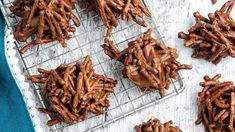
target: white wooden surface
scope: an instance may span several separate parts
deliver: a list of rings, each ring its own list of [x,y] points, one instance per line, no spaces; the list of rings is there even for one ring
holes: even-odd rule
[[[166,100],[154,106],[148,108],[118,121],[102,129],[97,130],[97,132],[120,132],[118,131],[126,132],[130,132],[134,131],[134,127],[135,125],[147,120],[152,117],[158,118],[163,122],[171,120],[177,125],[185,132],[203,132],[204,130],[203,125],[196,126],[194,122],[197,118],[198,112],[197,98],[197,94],[201,89],[198,84],[206,74],[212,76],[220,72],[223,76],[222,80],[234,80],[235,82],[235,78],[233,75],[235,72],[235,68],[232,67],[235,63],[232,58],[227,58],[223,60],[220,64],[216,66],[203,60],[191,59],[192,50],[183,46],[183,41],[178,39],[177,36],[178,32],[182,31],[186,31],[194,22],[193,12],[198,11],[205,16],[210,12],[214,12],[215,10],[220,8],[227,0],[219,0],[215,6],[211,4],[210,0],[148,0],[151,6],[150,9],[156,18],[156,22],[160,27],[160,29],[165,37],[166,45],[177,48],[179,52],[179,62],[193,65],[193,69],[190,71],[182,71],[186,84],[186,89],[179,95]],[[77,130],[71,127],[62,131],[76,132]],[[235,15],[233,9],[233,16]]]
[[[212,5],[209,0],[149,0],[151,8],[152,13],[156,16],[156,20],[165,38],[167,45],[173,47],[177,48],[180,54],[179,59],[180,62],[189,64],[193,65],[193,69],[190,71],[182,71],[186,84],[186,89],[179,95],[162,102],[157,105],[150,107],[145,110],[139,112],[117,122],[100,131],[109,132],[114,132],[118,131],[129,132],[134,131],[133,127],[137,124],[139,124],[143,121],[147,121],[149,118],[154,117],[161,119],[163,121],[173,120],[175,124],[179,126],[183,131],[188,132],[203,132],[204,130],[203,125],[196,126],[194,122],[197,118],[198,112],[197,98],[197,94],[201,89],[198,84],[206,74],[212,76],[220,72],[223,76],[222,80],[230,80],[235,81],[235,75],[234,77],[235,70],[234,66],[235,62],[232,58],[228,58],[224,59],[221,63],[216,66],[203,60],[193,59],[191,58],[192,50],[183,46],[183,41],[178,39],[177,36],[178,32],[182,31],[186,31],[194,22],[193,12],[198,11],[206,17],[209,12],[213,12],[221,7],[228,0],[218,0],[218,3],[216,5]],[[235,10],[233,10],[233,18],[235,18]]]

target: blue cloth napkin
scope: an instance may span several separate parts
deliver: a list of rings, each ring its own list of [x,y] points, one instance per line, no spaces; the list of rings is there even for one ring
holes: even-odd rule
[[[0,14],[0,132],[33,132],[34,130],[31,120],[21,93],[17,86],[15,81],[13,78],[5,58],[4,39],[4,27],[5,23],[1,13]]]

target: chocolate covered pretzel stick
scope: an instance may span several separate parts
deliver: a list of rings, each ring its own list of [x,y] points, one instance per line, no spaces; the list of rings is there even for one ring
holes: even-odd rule
[[[235,97],[234,93],[235,91],[235,87],[231,81],[225,82],[220,82],[219,79],[222,76],[219,74],[214,77],[210,78],[207,76],[204,77],[205,82],[201,82],[200,84],[203,88],[203,89],[198,95],[201,112],[200,112],[198,120],[197,119],[196,124],[200,124],[202,121],[206,127],[207,132],[221,132],[228,131],[233,132],[234,130],[234,122],[235,122],[234,118],[235,110],[234,112],[235,102]]]
[[[193,48],[194,52],[192,56],[194,58],[201,58],[205,59],[210,62],[217,64],[224,58],[229,56],[234,57],[235,57],[235,53],[234,49],[235,43],[235,24],[234,20],[230,17],[231,12],[234,5],[234,0],[230,0],[222,6],[222,8],[214,13],[215,14],[211,13],[208,14],[208,18],[203,17],[199,12],[195,12],[194,15],[196,22],[197,23],[188,30],[188,34],[181,32],[177,36],[182,39],[185,39],[186,41],[184,45],[187,47]]]
[[[40,112],[50,115],[52,119],[48,121],[47,125],[51,126],[60,122],[63,121],[69,124],[71,124],[80,120],[85,120],[88,115],[88,111],[94,114],[99,115],[104,113],[105,109],[109,107],[109,102],[108,98],[109,94],[114,92],[114,88],[117,82],[114,80],[95,73],[93,68],[91,60],[88,55],[82,63],[78,62],[74,65],[70,66],[66,64],[62,64],[55,69],[50,70],[40,69],[37,70],[41,73],[38,75],[33,75],[28,78],[33,82],[41,84],[41,91],[46,100],[50,103],[46,108],[39,108]]]
[[[136,132],[181,132],[183,131],[179,129],[181,128],[174,126],[172,126],[173,122],[171,121],[169,121],[165,123],[161,123],[160,120],[159,120],[155,118],[156,119],[151,119],[146,122],[143,123],[143,124],[135,126]]]
[[[211,0],[212,4],[215,4],[217,1],[218,0]]]
[[[23,53],[27,51],[29,49],[36,45],[47,43],[57,40],[60,42],[63,47],[66,47],[65,39],[71,38],[71,36],[68,32],[75,32],[75,28],[71,26],[70,21],[72,20],[77,27],[81,25],[78,19],[72,12],[75,7],[74,3],[70,0],[19,0],[15,0],[11,6],[10,9],[13,13],[21,18],[21,19],[17,25],[16,25],[14,33],[14,37],[20,41],[25,41],[30,37],[34,35],[36,35],[35,39],[31,42],[23,47],[20,51]]]
[[[176,60],[178,56],[176,49],[171,48],[164,45],[160,43],[155,39],[151,37],[152,29],[149,29],[144,35],[133,41],[128,43],[128,48],[124,49],[123,51],[119,51],[115,46],[111,40],[107,38],[106,43],[102,46],[104,50],[106,55],[113,59],[121,62],[124,64],[123,75],[128,78],[134,83],[139,86],[141,90],[146,91],[151,91],[158,90],[162,98],[165,94],[165,89],[168,89],[170,82],[170,78],[176,79],[178,78],[177,71],[184,69],[189,69],[193,68],[189,65],[181,64]]]

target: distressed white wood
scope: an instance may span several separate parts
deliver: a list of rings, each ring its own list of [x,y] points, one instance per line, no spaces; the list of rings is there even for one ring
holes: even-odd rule
[[[134,131],[134,126],[141,123],[143,121],[147,121],[149,118],[154,117],[159,119],[163,122],[171,120],[177,125],[185,132],[203,132],[204,130],[203,125],[196,126],[194,122],[197,118],[198,112],[197,98],[197,94],[201,89],[198,85],[199,82],[202,81],[202,77],[206,74],[212,76],[220,72],[223,76],[223,80],[230,80],[234,81],[235,77],[233,76],[235,72],[235,68],[232,67],[234,63],[232,58],[227,58],[223,60],[220,64],[216,66],[203,60],[193,59],[191,58],[192,50],[183,46],[183,41],[178,39],[177,36],[178,32],[182,31],[186,31],[194,22],[193,12],[198,11],[205,16],[210,12],[214,12],[215,10],[220,8],[227,0],[219,0],[215,6],[211,4],[210,0],[148,0],[150,7],[150,9],[156,18],[156,22],[160,27],[160,29],[165,37],[166,45],[177,48],[179,52],[179,60],[180,62],[193,65],[193,69],[190,71],[182,71],[186,84],[186,89],[179,95],[166,100],[158,104],[136,113],[132,115],[118,121],[104,128],[96,130],[99,132],[120,132],[118,131],[129,132]],[[74,125],[63,130],[63,131],[67,131],[74,132],[78,130]],[[73,59],[72,55],[67,58]],[[31,62],[36,61],[32,59]],[[66,50],[65,48],[60,50]],[[234,17],[234,10],[233,15]]]

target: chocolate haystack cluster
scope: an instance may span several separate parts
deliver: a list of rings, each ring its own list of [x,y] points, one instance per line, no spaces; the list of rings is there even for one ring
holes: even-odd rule
[[[109,102],[108,97],[110,93],[113,93],[114,89],[113,89],[116,84],[116,81],[110,78],[105,77],[101,75],[96,74],[92,66],[92,63],[88,55],[82,63],[78,62],[74,65],[70,66],[66,64],[62,64],[57,68],[49,71],[44,69],[39,68],[38,71],[41,74],[28,77],[32,82],[41,84],[40,90],[45,97],[49,104],[46,109],[40,107],[39,111],[50,115],[52,119],[48,121],[47,125],[51,126],[60,122],[64,121],[69,124],[71,124],[79,120],[84,120],[88,117],[88,112],[91,112],[96,115],[104,114],[105,109],[109,107]]]
[[[73,37],[68,33],[71,32],[75,32],[76,28],[71,26],[70,21],[71,20],[74,22],[77,27],[81,25],[78,19],[72,12],[75,7],[75,4],[71,1],[73,0],[15,0],[10,8],[11,11],[16,15],[21,18],[21,19],[17,25],[16,25],[14,33],[15,38],[19,40],[20,41],[25,41],[30,37],[35,35],[35,37],[32,42],[31,42],[25,46],[20,50],[23,53],[27,51],[27,50],[36,45],[38,45],[58,40],[64,48],[67,45],[64,40]]]
[[[194,58],[202,58],[207,60],[212,63],[217,64],[224,58],[228,56],[235,57],[235,22],[230,16],[234,4],[234,0],[229,0],[228,2],[224,4],[222,8],[214,13],[209,13],[208,15],[209,19],[206,18],[199,14],[200,13],[195,11],[194,16],[196,19],[196,24],[193,26],[188,30],[189,34],[186,34],[182,32],[179,33],[178,37],[186,40],[185,45],[187,47],[193,48],[194,52],[192,56]]]
[[[231,131],[229,132],[234,132],[234,125],[235,119],[234,121],[235,107],[235,96],[234,94],[235,90],[235,86],[234,86],[232,81],[224,82],[220,82],[219,79],[221,77],[220,73],[212,78],[210,78],[207,76],[204,77],[205,82],[201,82],[200,84],[203,88],[203,89],[198,95],[201,111],[199,117],[199,118],[196,122],[196,124],[200,124],[202,122],[204,123],[208,132],[226,132]]]
[[[144,123],[140,125],[135,126],[136,132],[182,132],[182,130],[181,130],[177,127],[176,126],[172,126],[173,122],[171,121],[169,121],[165,123],[161,123],[160,120],[156,119],[150,119],[149,121]]]
[[[191,66],[183,64],[183,65],[176,61],[178,55],[176,50],[168,47],[160,43],[155,39],[151,37],[152,29],[149,29],[144,35],[136,40],[129,43],[127,48],[120,52],[114,45],[112,41],[103,45],[102,46],[108,56],[113,59],[122,62],[124,65],[123,73],[125,77],[129,78],[130,80],[138,86],[144,91],[150,91],[159,90],[161,97],[163,97],[165,93],[165,89],[168,89],[170,82],[170,78],[177,79],[177,71],[184,69],[191,69]]]
[[[87,9],[91,10],[96,11],[101,18],[103,22],[105,27],[111,29],[109,28],[116,27],[118,24],[117,17],[121,16],[123,20],[125,20],[129,22],[133,21],[140,25],[147,27],[145,26],[147,26],[144,20],[143,21],[143,16],[145,15],[149,17],[151,17],[151,13],[149,11],[143,4],[141,0],[81,0],[83,3],[83,1],[86,3]]]

